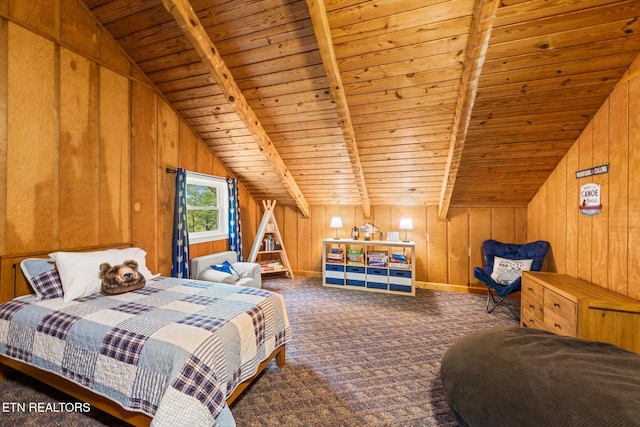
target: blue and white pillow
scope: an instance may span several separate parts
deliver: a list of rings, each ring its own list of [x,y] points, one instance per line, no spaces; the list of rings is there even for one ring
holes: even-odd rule
[[[229,274],[233,277],[233,281],[236,282],[239,280],[240,276],[239,274],[228,261],[225,261],[221,264],[215,264],[211,266],[214,270],[223,272]]]
[[[35,292],[38,300],[45,300],[63,297],[64,293],[60,276],[57,270],[53,259],[37,258],[31,258],[21,261],[20,266],[26,278]]]
[[[522,271],[529,271],[533,262],[533,259],[525,259],[515,260],[502,258],[496,256],[494,259],[494,265],[491,277],[497,284],[508,286],[522,276]]]

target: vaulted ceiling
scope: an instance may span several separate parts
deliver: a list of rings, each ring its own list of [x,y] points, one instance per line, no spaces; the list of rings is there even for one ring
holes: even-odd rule
[[[368,215],[372,205],[438,205],[443,218],[451,206],[525,206],[582,131],[640,51],[640,1],[632,0],[143,0],[84,0],[85,4],[176,109],[256,199],[276,199],[280,204],[295,205],[306,215],[310,205],[357,205]]]

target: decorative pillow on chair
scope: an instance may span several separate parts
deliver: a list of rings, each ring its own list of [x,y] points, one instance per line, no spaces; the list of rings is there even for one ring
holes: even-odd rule
[[[31,286],[35,292],[38,300],[45,300],[63,297],[63,289],[61,280],[53,259],[36,258],[24,259],[20,264],[20,267]]]
[[[513,260],[495,256],[493,270],[491,277],[496,283],[503,285],[509,285],[522,276],[522,271],[529,271],[533,262],[533,259]]]
[[[240,276],[239,274],[228,261],[225,261],[221,264],[215,264],[211,266],[214,270],[226,273],[231,275],[233,278],[234,283],[239,280]]]

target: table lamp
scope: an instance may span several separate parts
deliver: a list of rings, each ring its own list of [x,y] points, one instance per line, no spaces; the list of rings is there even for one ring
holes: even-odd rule
[[[329,227],[335,229],[335,235],[334,239],[339,239],[338,236],[338,229],[343,227],[341,217],[337,216],[335,216],[331,218],[331,219]]]
[[[405,230],[405,237],[404,241],[407,242],[409,241],[407,237],[407,230],[411,230],[414,228],[412,222],[411,218],[405,217],[406,218],[401,218],[399,226],[400,231],[401,230]]]

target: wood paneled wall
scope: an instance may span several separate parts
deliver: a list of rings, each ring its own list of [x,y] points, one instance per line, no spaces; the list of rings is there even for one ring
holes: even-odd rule
[[[86,10],[74,0],[42,0],[35,2],[0,2],[0,199],[7,202],[0,204],[0,255],[101,245],[132,241],[147,251],[149,267],[166,275],[170,270],[174,175],[165,173],[165,168],[183,167],[189,170],[223,176],[229,175],[224,167],[160,96]],[[417,281],[468,286],[477,284],[472,272],[474,265],[482,265],[481,242],[488,238],[520,243],[526,239],[526,208],[451,208],[449,221],[438,221],[436,207],[403,207],[375,206],[370,221],[385,231],[396,230],[401,216],[412,216],[415,229],[408,234],[417,244]],[[301,217],[295,208],[277,205],[276,214],[292,266],[297,271],[319,274],[321,270],[321,240],[334,234],[328,226],[331,215],[342,215],[345,228],[340,233],[346,237],[351,227],[366,222],[359,207],[312,206],[311,218]],[[240,195],[245,254],[249,254],[262,214],[261,201],[254,201],[241,186]],[[192,245],[192,257],[226,249],[227,241]]]
[[[531,238],[548,240],[552,246],[551,269],[590,281],[624,295],[640,299],[640,176],[640,60],[639,56],[599,110],[590,123],[530,203],[528,209],[528,231]],[[579,213],[579,187],[588,182],[601,184],[601,200],[603,207],[601,213],[594,216],[586,216]],[[576,180],[575,171],[609,163],[609,173]]]
[[[174,188],[175,175],[166,173],[165,168],[183,167],[189,170],[221,176],[230,176],[227,170],[130,62],[110,36],[102,30],[85,7],[74,0],[44,0],[35,2],[18,1],[0,2],[0,201],[0,255],[94,246],[125,242],[132,242],[148,251],[147,261],[151,270],[170,275]],[[258,223],[261,214],[255,202],[241,186],[240,191],[242,221],[250,224]],[[193,256],[227,249],[227,240],[191,246]],[[246,246],[252,244],[256,232],[249,229],[244,236]]]
[[[370,222],[385,232],[398,230],[400,217],[412,217],[414,228],[408,232],[408,238],[416,242],[416,269],[417,281],[486,288],[473,277],[473,267],[482,265],[481,241],[491,238],[506,242],[521,243],[526,241],[527,217],[527,208],[451,208],[448,221],[438,220],[437,207],[406,207],[372,206],[372,219],[363,218],[362,208],[356,207],[312,206],[311,216],[307,218],[300,216],[295,209],[276,205],[275,214],[293,270],[321,274],[322,240],[335,235],[335,230],[328,228],[331,216],[341,216],[344,226],[339,232],[338,236],[349,237],[351,228]]]

